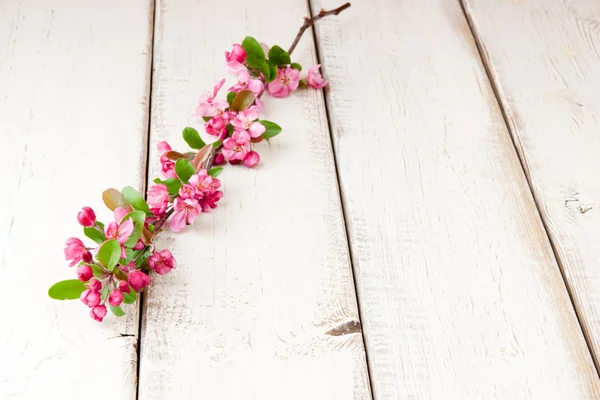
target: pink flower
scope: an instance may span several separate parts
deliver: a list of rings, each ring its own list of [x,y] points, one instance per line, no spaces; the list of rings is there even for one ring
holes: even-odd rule
[[[90,312],[90,316],[95,320],[99,322],[102,322],[103,318],[107,315],[107,310],[106,306],[102,305],[96,305]]]
[[[96,216],[92,208],[88,207],[83,207],[81,211],[77,214],[77,219],[80,224],[85,227],[91,227],[95,225],[96,223]]]
[[[195,114],[197,116],[208,117],[223,113],[225,109],[229,107],[227,100],[216,99],[218,92],[223,85],[226,79],[223,79],[214,86],[212,96],[210,92],[200,97],[198,106],[197,106]]]
[[[135,270],[136,270],[136,263],[133,261],[132,261],[127,265],[119,265],[119,269],[127,274]]]
[[[89,290],[99,292],[102,288],[102,284],[98,279],[94,278],[93,278],[88,282],[88,288]]]
[[[157,147],[161,155],[160,157],[161,167],[161,171],[165,177],[170,178],[175,178],[177,177],[176,173],[174,169],[175,163],[171,160],[166,157],[166,153],[172,150],[170,145],[166,141],[162,141],[157,144]]]
[[[243,161],[244,165],[245,165],[250,168],[251,168],[257,165],[260,160],[260,157],[258,153],[254,151],[250,151],[246,156]]]
[[[227,127],[228,121],[221,116],[215,116],[205,123],[205,131],[209,134],[217,137],[217,140],[222,140],[226,136],[227,132]]]
[[[109,304],[114,307],[115,307],[119,306],[122,302],[123,298],[123,293],[118,289],[114,289],[111,293],[109,297]]]
[[[119,281],[118,286],[118,288],[121,292],[126,293],[130,293],[130,287],[128,282],[126,281]]]
[[[247,131],[252,138],[256,138],[262,135],[266,130],[265,126],[255,120],[259,119],[258,118],[258,109],[256,106],[252,106],[247,109],[238,113],[232,120],[231,124],[235,129],[237,131]]]
[[[134,225],[131,219],[127,219],[119,224],[115,221],[112,222],[105,227],[105,234],[108,240],[115,239],[122,245],[124,245],[133,231]]]
[[[213,165],[217,165],[215,166],[221,165],[225,163],[225,159],[223,155],[221,153],[217,153],[215,157],[213,163]]]
[[[275,97],[281,98],[286,97],[292,92],[296,90],[299,84],[299,77],[300,71],[287,67],[284,69],[278,69],[277,77],[273,81],[269,83],[267,87],[270,93]]]
[[[143,249],[145,247],[145,243],[140,239],[139,239],[135,246],[133,247],[133,251],[134,250],[138,251]]]
[[[66,260],[71,262],[68,266],[73,266],[81,261],[88,262],[92,261],[92,255],[86,248],[82,241],[76,238],[72,237],[67,240],[65,244],[64,253]]]
[[[245,61],[247,55],[246,52],[241,45],[237,44],[233,44],[233,48],[231,52],[225,52],[225,56],[226,60],[228,63],[233,61],[237,62],[242,63]]]
[[[89,265],[83,264],[77,268],[76,272],[79,280],[83,282],[87,282],[88,281],[93,277],[93,273],[92,269]]]
[[[129,212],[126,208],[121,207],[117,207],[114,211],[114,217],[116,222],[121,223],[121,222],[123,219]]]
[[[327,85],[328,81],[323,79],[322,75],[318,72],[319,67],[322,65],[318,64],[309,69],[307,79],[307,85],[314,89],[320,89]]]
[[[85,291],[81,293],[80,298],[80,299],[83,303],[89,307],[94,307],[100,304],[100,293],[97,291],[93,291],[90,289],[86,289]]]
[[[238,79],[238,81],[245,83],[249,82],[250,76],[250,75],[246,67],[241,63],[236,61],[232,61],[227,63],[229,70],[230,74]]]
[[[232,137],[224,140],[222,153],[225,158],[229,161],[242,161],[245,157],[249,151],[249,146],[250,136],[247,131],[235,131],[232,136]]]
[[[195,194],[197,199],[203,199],[205,192],[210,191],[212,187],[213,179],[207,172],[204,168],[197,173],[191,176],[189,180],[189,185],[193,190]]]
[[[149,257],[148,261],[150,267],[154,270],[160,275],[164,275],[176,267],[176,262],[169,250],[165,249],[161,251],[156,253]]]
[[[134,270],[129,274],[128,279],[129,284],[135,291],[139,291],[144,288],[150,285],[151,281],[150,277],[143,272],[139,270]]]
[[[233,86],[228,89],[228,92],[232,92],[239,93],[239,91],[246,89],[250,90],[257,98],[264,90],[264,83],[259,79],[250,79],[248,82],[240,81]]]
[[[169,195],[167,186],[163,184],[155,184],[148,190],[147,195],[147,202],[150,207],[151,212],[156,215],[162,215],[166,210],[168,206],[169,202]]]
[[[216,191],[205,194],[205,196],[201,202],[200,200],[200,204],[203,212],[208,212],[211,208],[213,209],[217,207],[216,202],[218,202],[223,196],[223,192],[221,191],[216,190]],[[217,178],[213,180],[219,182]]]
[[[183,199],[179,197],[175,199],[174,208],[176,212],[173,216],[170,223],[170,227],[172,231],[177,232],[182,231],[186,224],[192,224],[197,214],[201,211],[201,207],[196,199]]]
[[[196,194],[196,192],[194,188],[191,184],[185,184],[180,188],[179,193],[179,195],[182,199],[195,198]]]

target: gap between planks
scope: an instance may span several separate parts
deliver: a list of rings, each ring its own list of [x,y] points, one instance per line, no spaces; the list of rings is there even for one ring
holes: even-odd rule
[[[600,371],[597,357],[592,350],[591,340],[587,331],[582,321],[582,316],[573,295],[573,290],[566,276],[563,264],[556,249],[556,245],[551,237],[547,223],[543,217],[540,208],[540,199],[533,189],[531,174],[527,165],[527,161],[523,152],[519,151],[520,147],[518,143],[519,139],[511,126],[509,122],[505,103],[502,98],[499,92],[497,78],[491,69],[490,65],[491,61],[487,52],[484,44],[474,28],[472,17],[467,10],[464,0],[458,0],[466,20],[469,27],[470,33],[474,40],[477,50],[479,56],[490,84],[496,101],[498,105],[515,151],[522,169],[526,178],[528,188],[533,198],[538,217],[542,224],[545,233],[560,271],[561,276],[577,319],[578,324],[583,334],[587,349],[593,361],[596,373],[600,378]]]
[[[369,388],[372,399],[376,399],[372,383],[373,377],[371,371],[371,367],[369,361],[369,351],[366,345],[364,329],[362,329],[362,314],[361,299],[357,287],[353,252],[348,233],[349,228],[348,223],[347,211],[345,205],[345,197],[340,185],[340,177],[336,152],[333,148],[334,141],[329,104],[329,89],[323,88],[323,90],[325,115],[327,122],[327,128],[332,145],[332,153],[333,163],[337,184],[337,188],[339,193],[340,203],[344,225],[344,230],[346,241],[348,245],[348,250],[350,267],[358,311],[359,325],[365,354],[367,371],[369,379]],[[319,48],[319,40],[317,31],[313,24],[310,28],[315,50],[315,56],[318,64],[322,64],[322,58]],[[313,9],[312,0],[306,0],[310,17],[314,17],[315,13]],[[334,16],[329,18],[336,18]]]

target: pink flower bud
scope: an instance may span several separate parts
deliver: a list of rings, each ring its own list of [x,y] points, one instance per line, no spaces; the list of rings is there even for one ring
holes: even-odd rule
[[[126,281],[119,281],[118,286],[119,290],[124,293],[130,293],[130,287],[128,282]]]
[[[258,153],[254,151],[250,151],[246,156],[243,161],[244,165],[250,168],[251,168],[257,165],[260,160],[260,157]]]
[[[139,291],[144,288],[150,285],[151,281],[150,277],[143,272],[139,270],[134,270],[129,274],[128,279],[129,284],[135,291]]]
[[[169,250],[165,249],[156,253],[149,257],[148,261],[151,268],[156,271],[160,275],[164,275],[176,267],[176,262]]]
[[[95,320],[99,322],[102,322],[103,318],[107,315],[107,310],[106,306],[102,305],[98,305],[94,307],[93,307],[90,312],[90,316]]]
[[[96,216],[92,208],[88,207],[83,207],[81,211],[77,214],[77,219],[80,224],[85,227],[91,227],[95,225],[96,223]]]
[[[133,248],[133,250],[142,250],[145,246],[144,242],[140,239]]]
[[[102,288],[102,284],[98,279],[94,278],[92,278],[89,282],[88,284],[88,288],[92,291],[94,291],[99,292]]]
[[[80,300],[89,307],[94,307],[100,304],[100,294],[101,293],[87,289],[80,295]]]
[[[216,165],[221,165],[225,163],[225,159],[223,155],[224,154],[218,153],[214,158],[213,164]]]
[[[83,282],[87,282],[88,281],[93,277],[93,273],[92,268],[88,265],[83,265],[79,266],[76,271],[79,280]]]
[[[323,79],[321,75],[318,71],[319,67],[320,69],[320,64],[318,64],[314,66],[308,71],[307,81],[307,85],[312,88],[315,89],[320,89],[327,85],[328,81]]]
[[[65,244],[64,253],[66,260],[71,261],[69,266],[73,266],[81,261],[88,262],[92,260],[92,255],[86,248],[82,241],[76,238],[72,237],[67,240]]]
[[[116,307],[120,305],[123,299],[123,293],[118,289],[114,289],[111,293],[109,297],[109,304],[112,306]]]
[[[237,44],[234,44],[231,52],[225,52],[225,57],[227,62],[231,62],[235,61],[236,62],[243,63],[245,60],[247,55],[246,52],[241,45]]]

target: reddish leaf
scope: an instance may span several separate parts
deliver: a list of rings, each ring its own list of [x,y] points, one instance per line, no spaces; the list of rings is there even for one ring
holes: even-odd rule
[[[119,207],[128,208],[129,204],[125,202],[125,201],[121,192],[113,188],[109,188],[102,193],[102,198],[106,206],[112,211]]]
[[[176,151],[169,151],[164,154],[168,159],[169,159],[173,161],[177,161],[177,160],[182,158],[186,158],[186,156]]]

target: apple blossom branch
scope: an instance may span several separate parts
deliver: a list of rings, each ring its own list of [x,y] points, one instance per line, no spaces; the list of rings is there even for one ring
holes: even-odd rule
[[[53,285],[48,292],[50,297],[58,300],[79,299],[90,308],[90,317],[101,322],[107,314],[107,306],[115,316],[124,316],[123,304],[134,304],[141,292],[152,283],[150,271],[162,276],[176,268],[176,260],[168,249],[155,249],[155,237],[167,227],[175,233],[194,223],[196,217],[215,208],[223,195],[218,177],[225,164],[254,167],[261,161],[256,146],[261,142],[271,140],[283,130],[274,122],[259,118],[265,107],[260,98],[265,92],[276,98],[287,97],[302,85],[314,89],[321,89],[329,83],[319,73],[319,65],[312,66],[301,80],[302,65],[293,61],[290,56],[306,29],[325,16],[338,14],[351,5],[347,3],[333,10],[321,12],[313,18],[306,18],[288,52],[276,45],[270,47],[249,36],[224,55],[230,73],[238,82],[228,89],[225,99],[217,97],[225,82],[225,78],[216,83],[212,90],[200,97],[194,115],[203,119],[204,131],[215,140],[207,144],[194,127],[183,128],[182,137],[193,151],[182,152],[174,151],[166,141],[158,143],[162,178],[157,178],[144,196],[129,186],[119,190],[111,188],[102,193],[104,204],[113,212],[114,220],[104,224],[98,220],[94,210],[84,206],[76,217],[86,237],[96,243],[97,248],[87,246],[77,237],[70,238],[65,242],[64,254],[71,267],[77,265],[77,279],[64,280]]]

